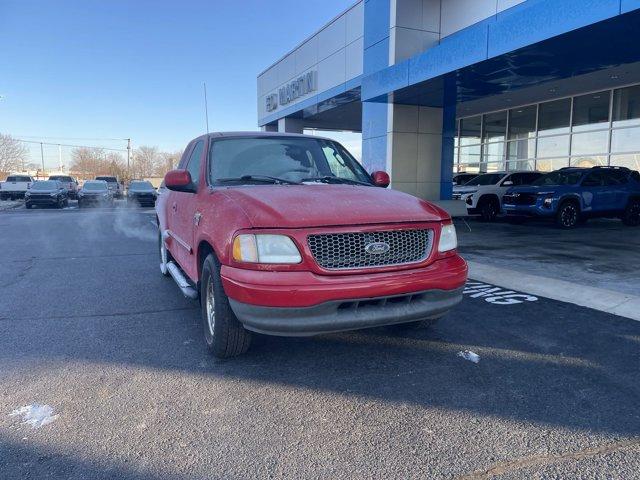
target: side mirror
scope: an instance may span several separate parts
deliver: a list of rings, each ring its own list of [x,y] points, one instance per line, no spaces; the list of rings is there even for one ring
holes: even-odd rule
[[[376,171],[371,174],[371,175],[374,185],[380,187],[384,188],[388,187],[390,183],[390,178],[389,176],[386,172],[382,171]]]
[[[505,180],[507,181],[503,182],[502,186],[512,186],[514,185],[513,181],[509,180]]]
[[[172,170],[166,173],[164,180],[166,188],[173,191],[186,192],[195,192],[195,188],[194,188],[190,174],[187,170]]]

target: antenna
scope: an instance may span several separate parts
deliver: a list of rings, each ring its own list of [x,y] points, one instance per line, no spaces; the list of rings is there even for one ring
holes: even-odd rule
[[[204,96],[205,117],[206,119],[206,130],[207,134],[209,133],[209,129],[208,110],[207,95],[206,82],[203,82]]]

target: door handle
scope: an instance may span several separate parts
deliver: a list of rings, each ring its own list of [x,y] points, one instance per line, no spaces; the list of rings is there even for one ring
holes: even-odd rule
[[[196,212],[193,218],[195,226],[198,226],[202,217],[202,215],[200,212]]]
[[[172,209],[175,213],[177,210],[177,204],[175,201],[172,205]]]

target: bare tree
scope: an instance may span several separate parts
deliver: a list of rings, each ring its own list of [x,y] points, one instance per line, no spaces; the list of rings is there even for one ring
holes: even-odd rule
[[[76,172],[90,175],[94,175],[102,170],[105,160],[105,154],[103,149],[97,148],[79,147],[72,150],[71,155],[71,161],[70,170]]]
[[[11,171],[22,170],[28,158],[28,150],[23,143],[8,135],[0,134],[0,172],[10,173]]]
[[[124,179],[126,175],[126,170],[124,157],[120,154],[115,152],[109,152],[105,157],[102,173],[109,175],[116,176],[120,179]]]
[[[183,152],[181,151],[177,151],[173,152],[161,152],[159,155],[161,160],[158,165],[156,172],[155,172],[157,176],[164,176],[168,171],[176,168],[182,156]]]
[[[131,169],[132,178],[143,178],[153,176],[158,169],[161,160],[157,147],[141,146],[134,152],[134,160]]]

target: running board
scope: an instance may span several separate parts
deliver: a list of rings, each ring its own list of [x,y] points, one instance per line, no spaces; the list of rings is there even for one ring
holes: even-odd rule
[[[186,298],[196,299],[198,298],[198,294],[197,290],[192,287],[183,274],[178,266],[173,262],[168,262],[166,266],[169,273],[176,283]]]

